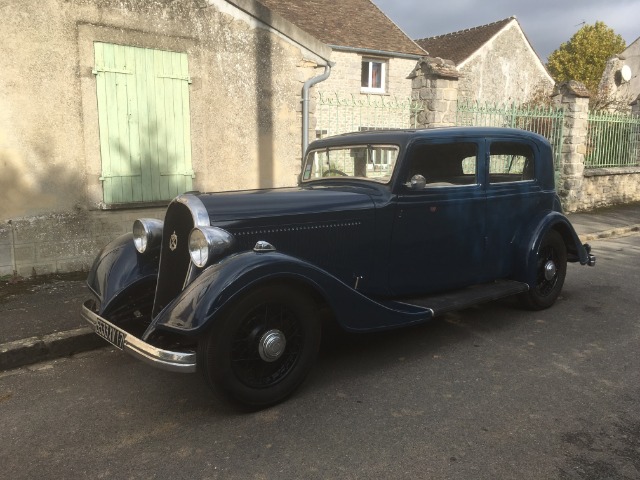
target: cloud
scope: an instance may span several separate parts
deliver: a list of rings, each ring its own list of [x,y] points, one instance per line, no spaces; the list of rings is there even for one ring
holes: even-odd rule
[[[414,39],[443,34],[486,24],[515,15],[539,55],[545,60],[548,55],[566,41],[582,26],[582,21],[592,25],[596,21],[603,21],[630,44],[638,37],[637,16],[640,11],[640,0],[568,0],[564,1],[552,0],[538,0],[534,2],[506,0],[451,0],[439,3],[435,8],[432,3],[421,0],[373,0],[401,29]]]

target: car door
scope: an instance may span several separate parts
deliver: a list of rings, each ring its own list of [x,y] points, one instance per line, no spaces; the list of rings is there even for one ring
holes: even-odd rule
[[[484,279],[491,279],[507,277],[512,273],[516,259],[515,245],[530,219],[538,212],[544,209],[545,196],[537,175],[539,152],[536,144],[525,139],[511,138],[486,138],[486,190],[487,198],[486,225],[487,247],[482,268]]]
[[[484,238],[485,224],[485,193],[478,173],[483,171],[483,142],[470,138],[457,137],[454,141],[447,139],[414,142],[408,149],[398,187],[396,212],[393,227],[389,267],[390,290],[396,295],[420,294],[441,291],[474,283],[479,276],[485,244]]]

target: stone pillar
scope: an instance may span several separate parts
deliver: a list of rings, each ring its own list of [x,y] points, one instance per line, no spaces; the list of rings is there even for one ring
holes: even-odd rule
[[[630,103],[631,109],[631,114],[636,116],[640,116],[640,95],[638,95],[638,96],[634,101]]]
[[[418,62],[415,69],[408,78],[412,80],[412,99],[420,103],[423,108],[416,113],[415,123],[418,128],[431,128],[447,126],[455,126],[458,94],[458,80],[460,75],[453,62],[439,58],[423,57]],[[412,117],[412,125],[414,120]]]
[[[583,84],[574,80],[557,85],[552,96],[555,105],[564,108],[564,120],[563,143],[561,153],[561,163],[560,180],[556,186],[558,193],[561,198],[564,208],[568,213],[580,209],[583,193],[582,188],[587,138],[589,103],[589,92]]]

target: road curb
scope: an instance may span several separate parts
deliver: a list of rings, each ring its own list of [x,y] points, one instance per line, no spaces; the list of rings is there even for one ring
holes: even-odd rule
[[[33,337],[6,343],[0,345],[0,371],[8,370],[43,361],[62,357],[106,346],[106,342],[96,335],[93,329],[89,327],[83,327],[78,329],[50,334],[39,337]]]
[[[640,224],[634,224],[636,225],[631,225],[593,233],[581,235],[579,237],[582,242],[590,241],[600,239],[615,237],[625,235],[636,232],[640,231]]]

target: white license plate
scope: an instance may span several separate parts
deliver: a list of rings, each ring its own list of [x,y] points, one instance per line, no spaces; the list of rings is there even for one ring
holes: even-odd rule
[[[124,340],[126,333],[123,331],[97,318],[96,326],[95,330],[98,335],[107,341],[121,350],[123,350],[124,346]]]

